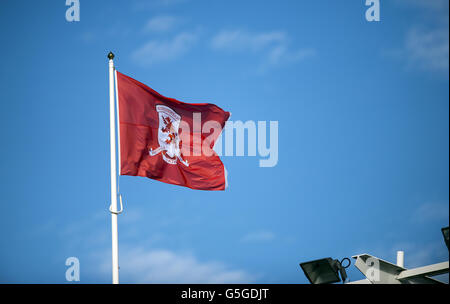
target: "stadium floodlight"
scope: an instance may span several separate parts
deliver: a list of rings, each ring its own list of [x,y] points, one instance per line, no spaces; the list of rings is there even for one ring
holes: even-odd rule
[[[442,231],[442,232],[444,239],[445,242],[447,247],[449,246],[449,227],[445,227],[441,229]]]
[[[311,284],[327,284],[341,282],[339,281],[345,282],[347,275],[345,269],[350,266],[350,260],[347,258],[345,258],[341,261],[330,258],[324,258],[316,260],[302,263],[299,264]],[[344,260],[348,260],[349,264],[345,267],[341,265]]]

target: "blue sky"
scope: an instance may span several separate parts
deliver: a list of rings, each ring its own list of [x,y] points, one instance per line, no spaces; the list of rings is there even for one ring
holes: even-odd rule
[[[233,113],[232,120],[279,121],[279,162],[274,168],[259,168],[259,157],[221,157],[229,172],[229,188],[223,192],[195,191],[142,178],[124,176],[119,179],[126,211],[119,218],[119,248],[122,283],[195,283],[200,282],[307,283],[298,263],[324,257],[342,258],[366,252],[395,263],[396,250],[404,250],[406,268],[449,260],[440,229],[449,224],[449,153],[448,0],[381,1],[381,22],[366,22],[364,1],[221,1],[179,0],[81,1],[81,22],[65,21],[65,1],[5,1],[0,2],[0,85],[1,89],[0,118],[1,152],[0,283],[65,283],[66,258],[76,256],[81,262],[81,283],[109,283],[111,279],[109,192],[109,127],[107,51],[114,51],[118,70],[152,87],[160,93],[187,102],[212,102]],[[354,267],[348,270],[350,281],[363,278]]]

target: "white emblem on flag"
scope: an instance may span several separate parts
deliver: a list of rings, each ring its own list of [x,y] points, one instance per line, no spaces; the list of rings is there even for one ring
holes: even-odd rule
[[[167,163],[172,164],[176,164],[178,160],[186,166],[190,166],[187,160],[185,160],[181,152],[182,142],[179,137],[178,131],[181,119],[181,116],[179,115],[169,107],[161,105],[157,105],[156,110],[158,113],[159,118],[158,139],[159,147],[153,150],[152,147],[149,152],[150,156],[154,156],[161,153],[163,158]]]

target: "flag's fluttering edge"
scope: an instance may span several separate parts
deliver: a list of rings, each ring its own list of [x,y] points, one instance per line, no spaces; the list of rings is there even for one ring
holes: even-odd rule
[[[142,176],[168,183],[203,190],[224,190],[227,185],[225,168],[219,157],[213,150],[214,145],[230,115],[230,113],[213,104],[190,104],[181,102],[175,99],[165,97],[143,84],[117,71],[117,84],[119,109],[120,169],[120,175]]]

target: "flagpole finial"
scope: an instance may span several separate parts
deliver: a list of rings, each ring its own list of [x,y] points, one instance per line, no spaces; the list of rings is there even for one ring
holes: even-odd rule
[[[111,52],[108,52],[110,53],[106,56],[111,60],[114,59],[115,55]]]

